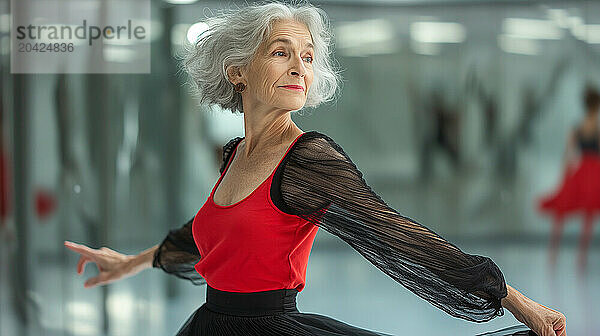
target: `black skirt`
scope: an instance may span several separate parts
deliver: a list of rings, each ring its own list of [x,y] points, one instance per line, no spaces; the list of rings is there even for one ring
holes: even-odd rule
[[[226,292],[215,289],[207,285],[206,303],[201,306],[188,318],[175,336],[303,336],[340,336],[344,335],[359,336],[391,336],[393,335],[366,330],[353,326],[323,315],[299,312],[296,305],[296,297],[299,292],[295,289],[283,289],[249,293]],[[520,328],[520,332],[497,334],[492,335],[529,335]]]

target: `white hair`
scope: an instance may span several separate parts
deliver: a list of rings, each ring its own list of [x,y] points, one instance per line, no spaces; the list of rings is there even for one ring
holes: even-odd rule
[[[328,16],[323,10],[308,3],[286,4],[276,1],[251,5],[231,11],[224,11],[213,17],[207,18],[205,23],[209,26],[193,45],[184,46],[180,69],[187,73],[192,86],[191,93],[199,99],[200,104],[216,104],[233,112],[243,113],[242,99],[241,94],[235,92],[226,72],[229,66],[245,67],[251,62],[261,43],[266,42],[271,33],[273,22],[290,19],[306,25],[312,37],[315,57],[312,64],[314,73],[313,82],[307,92],[305,107],[314,107],[334,99],[338,88],[343,83],[339,70],[334,68],[330,42],[332,36]]]

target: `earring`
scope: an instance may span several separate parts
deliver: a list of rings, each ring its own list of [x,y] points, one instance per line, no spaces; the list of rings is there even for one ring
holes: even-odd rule
[[[239,93],[240,93],[245,90],[246,86],[244,83],[239,83],[234,85],[234,90]]]

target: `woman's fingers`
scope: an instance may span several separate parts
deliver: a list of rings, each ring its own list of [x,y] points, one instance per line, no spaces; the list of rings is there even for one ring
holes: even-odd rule
[[[77,273],[80,274],[82,273],[85,267],[86,262],[86,258],[82,255],[81,255],[78,261],[77,266]]]
[[[64,245],[68,248],[78,253],[86,255],[90,257],[92,257],[96,255],[96,254],[95,250],[88,247],[87,246],[74,243],[65,241]]]
[[[77,264],[77,273],[82,274],[87,263],[94,263],[97,267],[99,272],[98,276],[89,279],[83,284],[86,289],[97,285],[109,283],[121,278],[125,275],[131,273],[131,269],[128,266],[128,256],[124,255],[106,247],[102,247],[98,249],[93,249],[83,245],[67,241],[63,244],[68,248],[80,254],[80,257]]]
[[[97,285],[101,285],[109,283],[116,278],[117,274],[112,272],[103,272],[98,275],[98,276],[91,278],[88,279],[84,284],[84,288],[89,288],[93,287]]]
[[[86,263],[95,261],[95,255],[92,250],[85,246],[66,241],[65,241],[64,245],[68,248],[80,254],[79,260],[77,264],[77,273],[82,274],[85,268]]]
[[[558,322],[553,327],[554,330],[556,334],[556,336],[566,336],[566,318],[565,316],[561,314],[561,316]]]
[[[97,285],[102,283],[105,279],[106,277],[106,273],[101,273],[97,276],[92,278],[87,279],[87,280],[83,285],[83,287],[88,288],[93,287]]]
[[[547,325],[543,328],[541,336],[566,336],[566,330],[564,325],[562,326],[555,325],[553,326],[551,325]]]
[[[82,274],[85,268],[85,265],[89,262],[94,262],[87,257],[83,255],[81,255],[77,265],[77,272],[78,274]]]

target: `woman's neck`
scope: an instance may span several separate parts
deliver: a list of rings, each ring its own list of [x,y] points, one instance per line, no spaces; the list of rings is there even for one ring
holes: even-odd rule
[[[269,148],[274,148],[287,143],[296,137],[299,132],[302,132],[289,117],[289,116],[281,116],[275,120],[249,120],[245,117],[245,138],[241,144],[243,156],[246,158],[256,151],[261,152],[265,150],[269,151]]]

